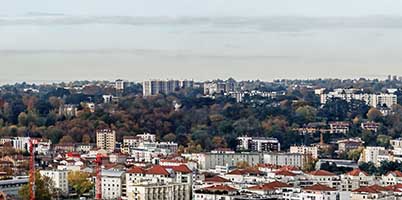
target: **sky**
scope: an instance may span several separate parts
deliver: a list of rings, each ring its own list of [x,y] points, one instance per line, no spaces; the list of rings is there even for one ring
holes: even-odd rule
[[[0,0],[0,84],[19,82],[23,81],[40,83],[79,80],[113,80],[119,78],[134,81],[159,78],[164,79],[173,78],[182,79],[207,80],[232,77],[243,80],[250,79],[271,80],[281,78],[384,78],[389,74],[402,75],[402,36],[402,0],[247,0],[72,0]]]

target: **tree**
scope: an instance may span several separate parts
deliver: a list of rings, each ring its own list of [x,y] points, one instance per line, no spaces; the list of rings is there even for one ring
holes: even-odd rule
[[[91,138],[89,134],[84,134],[82,137],[82,143],[86,144],[90,144],[91,140]]]
[[[367,118],[371,121],[377,121],[381,119],[382,115],[382,114],[379,110],[375,108],[371,108],[368,112],[367,114]]]
[[[176,135],[174,133],[170,133],[166,135],[163,137],[163,140],[168,142],[172,142],[176,140]]]
[[[301,118],[305,122],[303,123],[311,122],[315,121],[317,113],[317,109],[311,106],[306,105],[301,107],[300,107],[296,109],[296,115]]]
[[[69,135],[67,135],[63,136],[60,140],[59,143],[64,144],[74,143],[75,142],[73,138]]]
[[[78,195],[79,196],[83,195],[85,193],[89,192],[94,186],[92,182],[90,181],[90,177],[88,173],[83,172],[79,171],[73,171],[68,173],[68,181],[69,187],[73,188],[73,189]]]
[[[351,160],[357,161],[360,157],[361,154],[363,150],[363,148],[359,148],[357,149],[352,150],[348,152],[347,153],[347,158]]]
[[[241,161],[236,163],[236,168],[241,169],[245,169],[250,167],[249,163],[245,161]]]
[[[390,143],[391,138],[392,139],[391,137],[386,135],[381,134],[377,136],[376,141],[376,142],[379,146],[388,147]]]
[[[44,176],[42,177],[39,172],[35,172],[35,195],[36,199],[45,200],[51,200],[52,198],[52,191],[54,191],[54,184],[52,180],[48,177]],[[19,191],[19,196],[24,200],[28,200],[30,199],[29,184],[22,186],[20,190]]]

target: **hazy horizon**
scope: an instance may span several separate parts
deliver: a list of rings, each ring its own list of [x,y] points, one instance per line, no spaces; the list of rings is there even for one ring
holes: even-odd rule
[[[172,0],[168,1],[154,0],[123,0],[119,1],[93,0],[82,1],[72,0],[38,0],[34,2],[27,2],[23,0],[5,1],[0,0],[3,5],[0,9],[0,67],[3,71],[0,75],[0,84],[20,82],[55,82],[79,80],[113,80],[119,78],[135,81],[157,78],[164,79],[168,78],[206,80],[231,77],[241,80],[255,79],[268,80],[287,78],[301,78],[305,79],[324,78],[384,78],[389,74],[402,76],[402,58],[399,54],[402,50],[402,1],[386,0],[380,3],[373,0],[338,1],[316,0],[295,1],[291,0],[256,0],[250,1],[230,0]]]

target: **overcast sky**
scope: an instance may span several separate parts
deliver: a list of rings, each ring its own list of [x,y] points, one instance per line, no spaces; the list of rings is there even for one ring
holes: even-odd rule
[[[271,80],[277,78],[303,78],[336,77],[344,78],[375,77],[383,78],[388,74],[402,75],[402,15],[402,1],[397,0],[223,0],[35,0],[0,0],[0,83],[12,83],[18,81],[40,82],[65,81],[80,79],[105,79],[112,80],[116,78],[139,81],[151,78],[190,78],[198,80],[233,77],[237,79],[254,79]]]

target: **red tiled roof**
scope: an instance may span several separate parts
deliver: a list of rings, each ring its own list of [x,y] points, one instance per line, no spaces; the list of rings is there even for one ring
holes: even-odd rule
[[[254,186],[247,188],[250,190],[274,190],[278,188],[288,187],[292,187],[291,186],[285,183],[277,181],[276,181],[274,182],[273,182],[261,185]]]
[[[358,176],[361,174],[359,173],[363,173],[366,177],[367,176],[369,175],[367,173],[363,171],[358,168],[356,169],[355,169],[347,173],[347,175],[354,176]]]
[[[295,166],[283,166],[279,169],[282,170],[294,171],[299,170],[299,168]]]
[[[330,172],[325,170],[315,170],[317,171],[313,171],[309,173],[310,175],[317,176],[336,176],[336,174]]]
[[[247,168],[249,169],[236,169],[228,173],[230,175],[239,175],[254,174],[260,174],[261,172],[257,169]]]
[[[388,189],[378,185],[371,185],[373,186],[369,186],[361,187],[357,189],[352,191],[352,192],[361,193],[381,193],[383,191],[387,191]]]
[[[205,178],[205,182],[212,182],[216,183],[221,182],[219,183],[227,182],[231,182],[230,180],[223,178],[219,176],[213,176],[215,177]]]
[[[192,173],[192,169],[191,171],[186,165],[181,165],[177,166],[163,166],[166,168],[172,169],[173,171],[180,172],[184,174],[187,174]]]
[[[296,176],[296,174],[287,170],[280,170],[276,172],[275,171],[275,175],[290,176]]]
[[[203,189],[206,189],[204,190],[215,191],[234,191],[238,190],[234,188],[226,185],[214,185],[216,186],[211,186]]]
[[[315,185],[303,188],[304,190],[311,191],[336,191],[336,189],[329,187],[325,185],[317,184],[315,184]]]
[[[163,167],[159,165],[155,165],[150,168],[146,170],[146,174],[162,175],[169,175],[169,172]]]
[[[397,177],[402,177],[402,172],[401,172],[397,170],[396,171],[392,171],[387,173],[386,176],[389,176],[387,175],[392,174],[396,176]]]
[[[134,166],[128,170],[127,173],[138,174],[145,174],[146,171],[142,168],[137,166]]]

